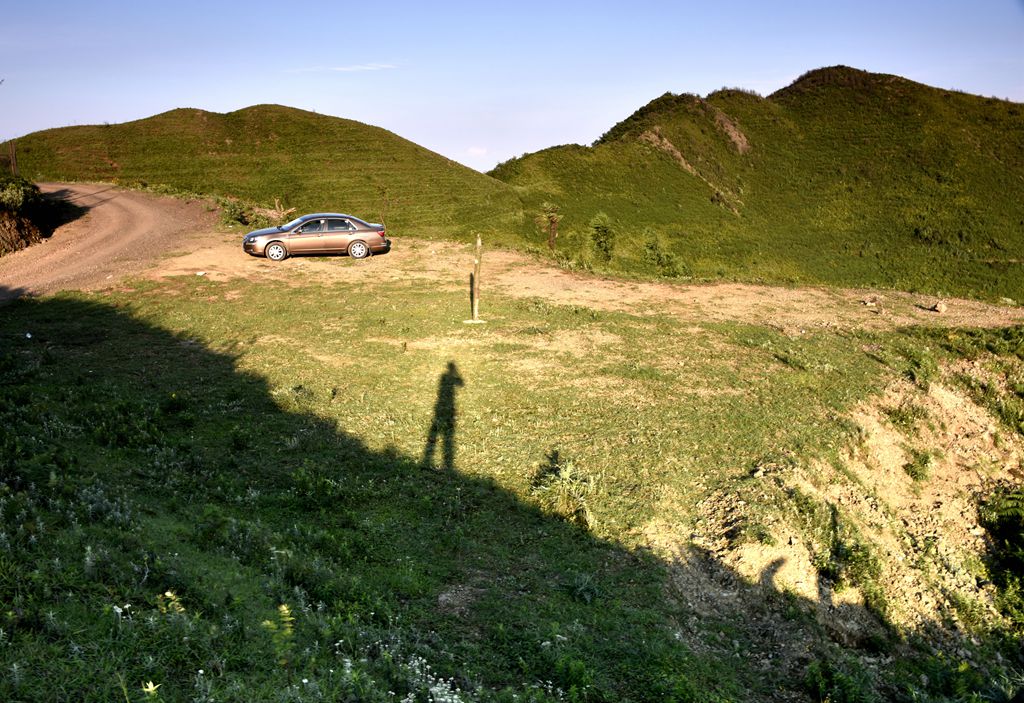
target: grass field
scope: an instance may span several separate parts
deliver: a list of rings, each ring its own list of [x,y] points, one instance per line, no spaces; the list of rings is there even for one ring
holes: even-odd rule
[[[370,284],[211,280],[190,276],[111,291],[15,302],[1,315],[0,482],[0,696],[5,700],[751,701],[791,696],[813,700],[978,700],[994,691],[995,651],[1012,652],[1013,632],[982,618],[962,656],[932,653],[928,632],[889,626],[870,544],[847,520],[845,509],[754,475],[831,463],[858,438],[847,414],[909,373],[924,384],[938,363],[969,353],[948,342],[975,338],[956,334],[819,332],[793,338],[769,327],[731,323],[688,324],[642,309],[631,315],[489,295],[482,326],[465,325],[466,301],[460,292],[415,281]],[[729,539],[769,543],[780,528],[826,539],[816,557],[823,580],[868,594],[856,615],[878,621],[878,634],[851,645],[830,640],[813,616],[814,602],[772,587],[770,575],[751,585],[707,550],[700,573],[718,574],[708,591],[743,595],[734,609],[695,609],[679,579],[688,566],[653,548],[655,533],[684,545],[704,529],[702,504],[721,495],[740,497],[757,507]],[[1019,342],[1009,338],[1000,363],[1019,371]],[[1001,333],[985,333],[969,352],[979,355]],[[748,622],[775,622],[775,632],[754,633]],[[791,661],[778,654],[793,645],[801,650]],[[841,474],[816,468],[825,484]]]

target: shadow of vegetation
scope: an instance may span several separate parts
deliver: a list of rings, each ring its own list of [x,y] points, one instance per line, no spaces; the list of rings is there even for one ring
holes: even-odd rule
[[[60,189],[42,194],[41,202],[33,207],[29,215],[34,224],[38,227],[43,238],[50,238],[57,228],[83,217],[91,207],[79,203],[80,196],[66,189]]]
[[[17,288],[0,286],[0,308],[12,301],[28,294],[28,290],[20,287]]]
[[[401,698],[426,674],[417,661],[429,662],[436,674],[481,698],[527,689],[539,701],[553,686],[578,701],[811,700],[820,692],[805,681],[815,662],[830,657],[837,641],[812,615],[820,605],[778,590],[774,582],[775,563],[750,585],[709,552],[685,550],[673,564],[598,538],[568,516],[527,503],[492,480],[461,475],[455,461],[456,389],[465,383],[453,361],[442,374],[424,461],[388,449],[378,452],[312,412],[306,388],[271,388],[263,378],[237,370],[236,358],[148,324],[112,306],[67,297],[13,302],[0,319],[0,388],[3,554],[0,558],[0,598],[4,612],[0,668],[25,675],[0,679],[0,698],[7,700],[121,699],[120,679],[162,682],[162,700],[195,699],[199,689],[222,700],[258,700],[310,679],[325,689],[345,667],[356,667]],[[899,656],[898,646],[888,640],[839,642],[879,658]],[[423,470],[440,434],[444,471]],[[873,619],[862,607],[849,605],[836,619]],[[179,627],[174,605],[160,593],[186,603],[189,621]],[[276,605],[291,604],[292,613],[273,624]],[[563,468],[566,459],[554,448],[546,463]],[[899,699],[905,693],[882,683],[883,695]]]

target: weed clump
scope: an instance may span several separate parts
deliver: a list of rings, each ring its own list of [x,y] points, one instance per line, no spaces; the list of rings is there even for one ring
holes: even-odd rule
[[[1004,489],[994,492],[982,502],[979,512],[980,521],[991,537],[994,545],[990,560],[993,580],[999,587],[998,605],[1003,613],[1010,618],[1019,634],[1024,634],[1024,556],[1024,491]]]
[[[861,536],[855,525],[843,519],[837,507],[830,503],[823,504],[798,489],[792,488],[790,495],[797,512],[807,531],[813,536],[815,546],[812,552],[812,562],[821,577],[831,582],[837,590],[852,586],[860,589],[868,607],[883,617],[887,609],[886,599],[879,583],[881,575],[881,564],[876,554]]]
[[[0,176],[0,256],[23,248],[40,241],[43,235],[38,224],[39,214],[45,203],[37,187],[33,184],[21,178]]]
[[[270,218],[258,212],[255,205],[238,199],[230,198],[219,198],[218,203],[221,209],[221,223],[227,226],[235,226],[239,225],[257,229],[271,226]]]
[[[903,470],[909,477],[915,481],[925,481],[930,475],[933,459],[932,452],[922,451],[911,449],[911,460],[903,465]]]
[[[932,383],[939,375],[938,363],[933,353],[926,347],[914,347],[903,350],[906,363],[903,375],[910,381],[923,390],[927,391]]]
[[[804,679],[805,690],[817,700],[833,703],[873,703],[880,700],[870,684],[870,678],[861,667],[850,662],[837,662],[830,659],[812,661],[808,667]]]
[[[547,463],[540,467],[532,482],[533,493],[539,496],[545,507],[570,522],[589,529],[593,524],[593,516],[588,505],[588,499],[595,487],[595,481],[579,470],[571,460],[564,459],[558,450],[554,450],[547,456]]]
[[[999,386],[998,380],[982,380],[968,374],[958,374],[956,379],[970,394],[973,398],[1000,419],[1004,426],[1012,432],[1024,435],[1024,396],[1019,393],[1021,389],[1019,381],[1009,379],[1005,374],[1001,380],[1007,385],[1010,392],[1005,392]]]
[[[929,413],[924,407],[908,401],[906,401],[895,407],[883,408],[882,411],[895,427],[905,434],[911,435],[915,433],[919,423],[929,420]]]

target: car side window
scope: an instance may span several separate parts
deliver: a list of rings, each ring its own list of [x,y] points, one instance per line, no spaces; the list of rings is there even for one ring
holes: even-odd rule
[[[354,229],[354,228],[348,220],[332,219],[328,221],[328,231],[332,232],[343,231],[348,231]]]
[[[297,231],[300,233],[314,233],[322,231],[323,220],[313,220],[302,225]]]

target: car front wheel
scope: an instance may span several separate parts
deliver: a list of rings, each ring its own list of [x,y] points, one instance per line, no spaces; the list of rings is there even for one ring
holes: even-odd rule
[[[287,256],[287,251],[283,244],[276,242],[269,244],[266,250],[266,255],[269,260],[277,262],[284,260]]]
[[[366,244],[360,241],[356,241],[351,244],[348,252],[351,258],[360,259],[364,258],[369,254],[369,250]]]

